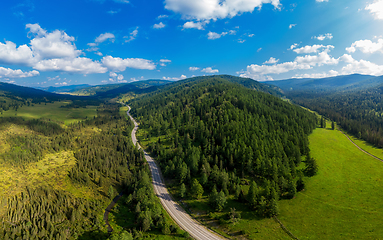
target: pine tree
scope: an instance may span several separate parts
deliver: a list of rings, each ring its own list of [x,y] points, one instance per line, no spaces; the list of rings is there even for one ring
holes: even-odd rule
[[[194,178],[191,188],[191,193],[194,198],[199,199],[202,197],[204,191],[202,186],[201,185],[196,178],[195,180]]]
[[[108,195],[110,199],[113,199],[114,198],[116,194],[116,190],[114,189],[112,185],[111,184],[108,191]]]
[[[252,181],[250,185],[249,191],[248,194],[247,199],[249,203],[252,208],[256,208],[258,200],[258,194],[257,183],[256,185],[255,181]]]
[[[222,189],[216,198],[216,208],[218,211],[222,211],[225,205],[226,205],[226,200],[227,202],[225,194]]]
[[[184,183],[182,183],[180,187],[180,197],[183,198],[185,197],[186,192],[186,188]]]

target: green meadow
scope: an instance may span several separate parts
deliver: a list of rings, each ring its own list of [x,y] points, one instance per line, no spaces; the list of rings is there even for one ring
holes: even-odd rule
[[[30,106],[23,105],[25,106],[20,107],[17,111],[13,110],[9,110],[1,113],[0,117],[12,117],[16,116],[25,118],[26,119],[37,119],[42,118],[49,119],[61,122],[67,125],[76,122],[83,120],[87,118],[92,118],[97,115],[96,106],[88,106],[85,108],[60,108],[71,103],[71,101],[65,101],[61,102],[35,104]]]
[[[317,175],[307,180],[305,191],[299,193],[295,199],[280,201],[280,214],[279,218],[292,233],[300,239],[380,239],[383,235],[383,229],[381,225],[383,221],[383,184],[382,179],[383,163],[362,152],[356,147],[338,130],[324,129],[318,128],[309,136],[310,142],[311,155],[316,158],[319,166],[319,171]],[[379,157],[383,157],[382,151],[369,145],[362,141],[356,140],[359,146]]]

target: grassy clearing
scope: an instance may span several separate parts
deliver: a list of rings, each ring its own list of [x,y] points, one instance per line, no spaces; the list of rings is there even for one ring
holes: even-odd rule
[[[349,136],[351,140],[364,150],[379,158],[383,159],[383,149],[379,148],[376,147],[364,141],[359,139],[354,136],[347,134],[348,138]]]
[[[57,121],[62,122],[67,125],[76,122],[83,120],[87,118],[92,118],[97,115],[96,106],[88,106],[85,108],[61,108],[61,106],[65,106],[71,103],[71,101],[66,101],[64,102],[60,102],[48,103],[34,104],[34,106],[24,106],[20,107],[17,111],[13,110],[9,110],[2,113],[1,117],[12,117],[16,116],[25,118],[26,119],[37,119],[42,118],[51,119]]]
[[[67,173],[72,168],[75,163],[75,160],[73,156],[73,152],[68,151],[64,151],[53,154],[48,154],[40,161],[26,165],[24,169],[18,167],[14,167],[3,164],[0,164],[0,196],[10,196],[15,195],[23,190],[26,186],[33,187],[44,185],[49,185],[56,189],[62,189],[67,183]]]
[[[12,136],[19,135],[23,135],[32,133],[34,132],[28,129],[29,128],[24,127],[9,123],[5,123],[4,125],[0,126],[0,154],[7,152],[10,148],[10,146],[7,141],[7,137],[10,135],[14,135]]]
[[[128,107],[124,106],[122,107],[120,107],[120,112],[121,116],[125,116],[127,119],[128,117],[126,112],[130,109]]]
[[[280,201],[280,208],[281,212],[279,219],[300,239],[379,239],[383,234],[381,226],[383,215],[383,194],[381,190],[383,186],[382,176],[383,163],[365,154],[356,148],[341,132],[334,130],[317,128],[310,136],[310,143],[311,155],[316,158],[319,166],[318,175],[307,180],[306,191],[300,192],[294,200]],[[358,140],[357,142],[362,148],[382,157],[381,151],[372,147]]]

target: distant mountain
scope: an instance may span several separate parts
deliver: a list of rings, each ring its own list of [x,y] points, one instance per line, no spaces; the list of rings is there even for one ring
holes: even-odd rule
[[[92,95],[95,94],[99,97],[107,98],[109,97],[113,97],[111,98],[118,96],[118,95],[130,92],[139,93],[150,92],[155,90],[160,86],[165,85],[171,83],[171,81],[163,80],[145,80],[143,81],[138,81],[124,84],[117,86],[119,87],[112,88],[108,85],[109,86],[97,86],[98,88],[89,89],[89,92],[93,91]],[[85,88],[84,91],[86,90]]]
[[[13,84],[6,83],[2,82],[0,82],[0,95],[10,98],[15,99],[35,99],[37,100],[42,99],[46,99],[52,101],[57,101],[57,100],[66,98],[67,97],[57,94],[48,92],[41,90],[28,87],[20,86]]]
[[[343,91],[355,91],[372,87],[377,86],[383,82],[383,78],[369,75],[351,74],[353,75],[346,75],[326,78],[314,79],[310,78],[298,79],[291,79],[275,81],[267,81],[263,83],[277,86],[283,90],[284,92],[299,91],[308,93],[312,92],[317,93],[321,93]]]
[[[69,86],[53,87],[54,86],[42,88],[37,88],[48,92],[55,93],[63,93],[72,92],[81,89],[86,88],[92,86],[88,84],[83,84],[79,85],[71,85]]]

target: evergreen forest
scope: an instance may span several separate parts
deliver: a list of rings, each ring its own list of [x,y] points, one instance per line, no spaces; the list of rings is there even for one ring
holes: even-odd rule
[[[131,143],[130,134],[133,123],[120,113],[120,104],[106,103],[100,105],[97,110],[97,117],[69,125],[64,127],[54,121],[42,120],[26,120],[18,117],[0,118],[2,126],[12,124],[24,127],[35,134],[8,136],[7,141],[11,146],[10,150],[1,154],[2,165],[25,170],[29,164],[36,163],[43,159],[45,155],[58,153],[62,151],[72,151],[75,159],[75,164],[67,174],[66,178],[76,188],[87,189],[95,195],[91,196],[82,193],[56,187],[61,183],[54,182],[33,186],[27,186],[14,196],[1,196],[0,200],[0,239],[123,239],[143,238],[143,233],[151,230],[162,232],[166,234],[183,234],[170,220],[166,218],[157,198],[155,197],[150,180],[150,171],[144,161],[143,154]],[[120,192],[126,196],[120,206],[133,213],[124,217],[126,220],[123,232],[114,232],[111,237],[106,231],[103,215],[106,207]],[[98,129],[90,134],[82,134],[88,129]]]
[[[304,188],[303,176],[313,176],[317,169],[315,161],[310,155],[308,136],[316,126],[318,120],[316,115],[271,94],[248,87],[240,81],[235,81],[225,76],[201,77],[177,82],[152,93],[130,100],[128,104],[132,107],[131,113],[140,123],[140,135],[143,140],[149,139],[148,149],[158,160],[165,178],[176,180],[179,189],[178,196],[199,199],[204,195],[208,196],[212,211],[221,211],[229,195],[233,195],[237,201],[244,203],[262,217],[270,217],[278,214],[278,200],[282,198],[293,198],[297,192]]]

